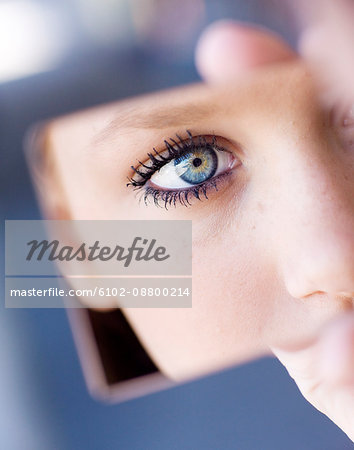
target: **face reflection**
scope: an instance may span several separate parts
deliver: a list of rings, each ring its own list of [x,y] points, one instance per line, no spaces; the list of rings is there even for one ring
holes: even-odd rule
[[[261,71],[232,85],[211,88],[201,85],[186,87],[114,104],[55,120],[48,127],[47,157],[51,162],[45,209],[49,218],[74,219],[107,219],[166,220],[191,219],[193,223],[193,307],[189,309],[128,309],[124,312],[156,363],[169,376],[178,379],[204,373],[247,359],[272,346],[285,346],[309,340],[326,319],[353,306],[354,278],[354,125],[345,120],[345,112],[323,112],[317,105],[311,77],[299,63],[290,63]]]

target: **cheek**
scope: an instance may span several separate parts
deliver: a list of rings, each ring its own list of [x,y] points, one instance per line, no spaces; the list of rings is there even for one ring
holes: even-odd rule
[[[263,268],[256,249],[242,244],[242,230],[237,236],[228,234],[208,240],[206,245],[193,245],[193,293],[191,309],[171,310],[126,310],[126,314],[148,350],[162,371],[172,378],[183,379],[223,368],[256,356],[265,351],[264,331],[268,324],[268,317],[272,316],[272,304],[274,285],[270,282],[272,278],[270,272]]]
[[[272,266],[259,255],[263,253],[258,246],[253,243],[257,239],[249,239],[249,233],[237,228],[234,232],[224,232],[222,238],[194,251],[193,270],[193,285],[194,301],[193,305],[197,304],[200,309],[208,310],[210,315],[219,328],[224,336],[228,338],[232,344],[235,356],[243,357],[251,354],[262,346],[264,330],[267,328],[269,319],[274,314],[274,293],[279,288]]]
[[[100,220],[125,218],[123,212],[129,213],[129,206],[122,191],[122,187],[127,182],[121,174],[121,170],[110,167],[106,167],[102,162],[95,164],[88,161],[84,154],[84,149],[70,152],[59,148],[56,152],[57,173],[63,190],[63,200],[66,204],[71,219],[93,219]]]

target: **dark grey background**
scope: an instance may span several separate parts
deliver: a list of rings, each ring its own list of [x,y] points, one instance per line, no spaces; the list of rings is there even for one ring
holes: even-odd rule
[[[354,447],[340,430],[304,400],[280,363],[271,359],[263,360],[166,391],[120,405],[108,406],[94,401],[87,393],[65,313],[61,310],[5,310],[2,300],[0,314],[0,448],[5,450],[92,449],[164,449],[319,450],[348,449]],[[206,15],[196,26],[189,40],[159,48],[134,37],[134,33],[128,34],[122,46],[113,40],[108,44],[98,43],[88,36],[82,24],[76,0],[41,0],[34,3],[58,9],[73,36],[72,47],[56,70],[0,85],[0,208],[2,219],[38,219],[39,215],[23,156],[22,145],[24,132],[33,122],[88,106],[140,93],[197,80],[192,58],[196,38],[205,24],[219,18],[231,17],[266,24],[283,33],[290,41],[294,41],[294,28],[281,1],[205,1]],[[2,240],[1,269],[4,274],[3,245]],[[188,3],[177,1],[173,4],[187,7]],[[166,29],[177,25],[173,22],[165,24]]]

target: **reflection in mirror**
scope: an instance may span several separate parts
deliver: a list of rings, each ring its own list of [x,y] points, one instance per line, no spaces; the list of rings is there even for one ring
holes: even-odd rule
[[[353,159],[347,150],[353,140],[354,130],[319,107],[311,77],[302,63],[292,62],[257,71],[233,84],[213,87],[197,84],[110,104],[55,119],[42,128],[41,167],[38,194],[46,193],[41,200],[45,217],[50,219],[149,220],[193,220],[193,307],[184,309],[124,309],[123,313],[154,365],[169,379],[182,380],[212,372],[266,353],[272,348],[308,347],[321,326],[334,315],[353,307],[349,294],[349,263],[353,250]],[[117,308],[114,298],[106,307]]]

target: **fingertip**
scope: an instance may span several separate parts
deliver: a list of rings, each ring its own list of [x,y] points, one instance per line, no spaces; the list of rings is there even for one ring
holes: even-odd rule
[[[199,73],[206,81],[217,82],[224,81],[228,79],[232,79],[249,70],[255,67],[294,58],[296,55],[289,45],[273,32],[254,26],[241,24],[233,21],[223,20],[210,25],[204,32],[200,38],[196,48],[195,57],[196,66]]]

